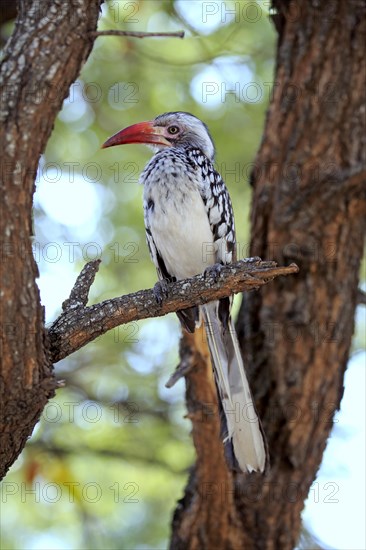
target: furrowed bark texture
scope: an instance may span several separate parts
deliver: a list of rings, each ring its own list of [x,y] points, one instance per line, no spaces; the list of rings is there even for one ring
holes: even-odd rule
[[[207,457],[204,476],[200,468],[202,445],[196,445],[198,458],[184,495],[174,515],[171,549],[230,548],[290,550],[295,547],[300,533],[303,504],[319,467],[331,428],[334,413],[339,407],[343,392],[343,379],[351,344],[366,216],[365,195],[365,70],[364,51],[366,18],[364,3],[359,1],[335,0],[328,3],[310,0],[294,2],[278,0],[274,4],[278,11],[276,25],[279,35],[275,81],[263,140],[257,157],[252,179],[253,190],[251,254],[273,259],[282,266],[295,261],[301,270],[297,276],[276,280],[258,293],[245,294],[239,317],[238,329],[255,398],[268,440],[271,458],[271,471],[264,476],[237,476],[232,481],[217,472],[217,449]],[[199,515],[196,504],[204,483],[210,481],[210,493],[216,493],[224,517],[235,518],[233,532],[224,527],[217,533],[217,522],[208,523],[203,520],[212,505],[211,498],[200,498]],[[194,394],[207,383],[207,373],[202,370],[187,375],[187,391],[188,410],[194,405]],[[203,437],[208,424],[192,418],[195,441]],[[197,348],[190,342],[190,353],[197,353]],[[238,520],[242,529],[235,528]]]
[[[2,260],[1,275],[2,305],[2,354],[0,398],[1,402],[0,430],[2,434],[0,461],[0,478],[4,475],[22,449],[47,401],[53,394],[56,386],[49,357],[39,293],[35,281],[37,270],[31,247],[32,223],[31,216],[34,181],[39,159],[50,136],[55,118],[72,84],[89,54],[93,43],[87,33],[96,29],[100,2],[93,0],[75,0],[68,2],[57,0],[22,0],[14,32],[6,48],[1,68],[2,93],[1,116],[1,144],[2,160],[1,199],[2,209],[0,221]]]

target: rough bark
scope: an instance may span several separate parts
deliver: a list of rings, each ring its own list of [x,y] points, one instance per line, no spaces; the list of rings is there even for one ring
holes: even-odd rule
[[[54,120],[71,85],[90,52],[93,42],[88,35],[88,31],[95,31],[98,19],[100,0],[75,0],[68,2],[57,0],[23,0],[20,4],[14,32],[6,47],[1,68],[2,92],[1,119],[1,149],[2,155],[1,196],[2,210],[0,220],[2,259],[1,279],[2,299],[2,322],[1,411],[0,429],[2,434],[0,461],[0,478],[4,475],[23,447],[48,399],[53,395],[56,385],[52,372],[52,366],[48,356],[48,345],[43,323],[44,317],[36,284],[37,268],[31,250],[32,222],[31,215],[35,176],[40,155],[44,150],[53,127]]]
[[[209,423],[192,419],[198,458],[185,492],[174,515],[171,548],[178,549],[220,548],[273,549],[289,550],[295,547],[300,531],[303,504],[320,464],[332,423],[334,412],[338,409],[343,392],[343,379],[351,344],[366,217],[365,190],[365,66],[364,53],[366,17],[364,3],[359,1],[335,0],[331,2],[276,0],[276,27],[279,33],[275,84],[267,119],[264,137],[258,154],[252,180],[254,190],[252,214],[251,254],[274,259],[280,264],[295,262],[301,267],[299,274],[284,281],[278,279],[258,293],[246,294],[241,309],[238,327],[255,398],[269,443],[272,467],[267,475],[231,476],[218,471],[217,456],[221,451],[216,445],[206,457],[204,473],[200,467],[205,447],[196,443],[204,438]],[[187,399],[189,411],[195,404],[195,396],[207,384],[208,374],[202,367],[199,372],[190,371],[187,377]],[[212,523],[205,521],[212,505],[220,499],[223,526],[218,530],[216,518]],[[197,506],[201,487],[208,482],[217,498],[201,498]],[[188,342],[183,350],[193,356],[198,353],[194,342]],[[233,518],[233,531],[227,530],[228,518]]]
[[[169,284],[165,290],[162,300],[157,301],[155,289],[143,290],[86,307],[90,287],[94,280],[100,261],[96,260],[90,262],[84,267],[75,284],[69,299],[62,304],[63,312],[53,323],[48,332],[50,347],[50,355],[52,362],[56,362],[64,358],[108,331],[120,325],[147,318],[160,316],[196,305],[229,296],[240,291],[257,289],[280,275],[287,275],[297,273],[299,268],[294,264],[287,267],[277,267],[274,262],[263,262],[258,258],[250,258],[222,268],[218,280],[211,274],[204,274]]]

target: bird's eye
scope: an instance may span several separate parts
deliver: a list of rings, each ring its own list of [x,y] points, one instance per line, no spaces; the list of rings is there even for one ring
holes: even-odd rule
[[[169,127],[168,128],[168,132],[169,134],[174,135],[178,133],[179,131],[179,127],[174,125]]]

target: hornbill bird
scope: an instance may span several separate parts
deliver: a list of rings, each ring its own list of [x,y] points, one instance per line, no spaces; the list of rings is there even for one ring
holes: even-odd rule
[[[141,174],[140,183],[144,186],[143,203],[147,243],[160,281],[155,287],[157,299],[162,299],[168,282],[188,278],[206,271],[218,276],[220,265],[228,264],[236,260],[236,243],[233,210],[229,194],[223,179],[213,166],[215,151],[214,144],[206,125],[192,114],[185,112],[168,112],[157,117],[153,120],[132,125],[118,132],[104,143],[103,148],[122,144],[141,143],[151,146],[156,152]],[[190,308],[176,312],[182,325],[188,332],[193,332],[203,317],[217,387],[225,453],[232,467],[245,472],[263,472],[267,462],[266,442],[253,402],[233,322],[230,315],[231,298],[225,298],[202,306]]]

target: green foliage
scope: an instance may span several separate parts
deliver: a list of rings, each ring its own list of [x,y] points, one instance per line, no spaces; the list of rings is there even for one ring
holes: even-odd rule
[[[154,286],[156,276],[145,242],[140,189],[137,178],[151,155],[145,147],[136,145],[100,150],[101,143],[121,128],[171,110],[190,111],[207,123],[217,146],[217,166],[226,181],[233,199],[241,257],[247,256],[250,200],[249,174],[261,138],[273,75],[274,31],[262,3],[258,2],[258,12],[244,11],[242,2],[216,2],[218,13],[204,13],[206,2],[178,1],[114,1],[104,6],[99,29],[165,31],[185,29],[186,39],[100,37],[60,113],[37,178],[34,252],[40,268],[40,286],[49,321],[54,319],[84,262],[100,254],[103,262],[91,293],[92,302]],[[186,482],[188,469],[194,460],[189,421],[185,416],[183,380],[169,391],[163,386],[178,362],[179,325],[174,316],[118,328],[55,366],[58,378],[66,381],[45,411],[35,433],[3,485],[3,505],[6,509],[2,547],[8,549],[59,548],[165,548],[170,531],[170,518]],[[236,18],[222,10],[237,8]]]

